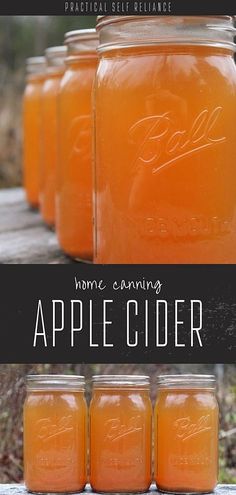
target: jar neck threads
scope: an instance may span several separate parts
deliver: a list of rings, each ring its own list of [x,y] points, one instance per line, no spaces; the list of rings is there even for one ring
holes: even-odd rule
[[[97,55],[98,38],[98,34],[95,29],[86,29],[82,30],[78,30],[67,32],[65,35],[64,43],[67,48],[68,56],[69,60],[71,58],[80,56]]]
[[[28,375],[26,378],[27,390],[32,391],[49,390],[54,391],[58,390],[85,391],[85,377],[80,375],[55,375],[51,374],[49,375]]]
[[[42,57],[31,57],[26,59],[26,72],[27,76],[42,75],[45,73],[46,69],[46,59],[43,55]]]
[[[192,374],[186,374],[182,375],[161,375],[157,377],[157,385],[159,389],[185,389],[190,388],[196,389],[208,389],[215,390],[216,386],[216,380],[214,375]]]
[[[56,72],[56,73],[64,70],[65,68],[65,61],[67,52],[67,48],[64,46],[59,46],[55,47],[51,47],[46,49],[45,51],[45,55],[47,66],[47,72],[48,74]]]
[[[136,388],[141,389],[149,389],[150,385],[150,379],[148,376],[138,375],[94,375],[92,378],[93,388],[98,389],[104,389],[102,388],[111,389],[116,388],[129,389]]]
[[[103,16],[97,20],[97,31],[99,32],[100,40],[99,51],[102,51],[133,46],[164,45],[191,45],[212,46],[220,48],[225,48],[235,52],[234,37],[236,33],[232,16],[138,16],[107,16]]]

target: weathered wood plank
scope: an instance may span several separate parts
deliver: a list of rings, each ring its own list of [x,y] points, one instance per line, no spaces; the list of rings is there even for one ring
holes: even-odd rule
[[[29,210],[25,204],[21,202],[14,204],[14,209],[11,204],[10,206],[0,206],[0,213],[1,217],[0,224],[0,233],[12,232],[26,229],[30,227],[39,226],[43,226],[41,218],[38,212],[33,210]]]
[[[10,205],[21,202],[25,202],[25,196],[24,192],[22,188],[14,188],[10,189],[0,189],[0,207],[3,205]]]
[[[62,253],[59,248],[55,234],[43,227],[39,226],[14,232],[7,232],[3,234],[0,234],[0,263],[5,264],[37,264],[60,263],[66,264],[70,262]]]
[[[23,485],[15,485],[8,484],[4,485],[0,485],[0,495],[25,495],[28,493],[25,489]],[[214,492],[214,495],[235,495],[236,493],[236,485],[219,485]],[[161,493],[156,490],[155,485],[154,484],[146,495],[157,495]],[[87,495],[92,492],[89,486],[87,486],[85,491],[79,494],[82,495]]]
[[[39,213],[30,209],[25,201],[23,189],[18,189],[0,190],[0,264],[67,264],[72,262],[61,251],[58,244],[55,233],[44,226]]]

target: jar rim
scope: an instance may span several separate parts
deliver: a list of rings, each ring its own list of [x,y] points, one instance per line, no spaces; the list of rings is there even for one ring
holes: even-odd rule
[[[194,18],[209,19],[213,19],[232,20],[236,16],[220,15],[208,15],[192,16],[194,15],[186,16],[178,16],[170,15],[166,16],[148,15],[125,15],[127,16],[121,15],[101,15],[96,17],[96,30],[98,30],[105,25],[120,22],[128,22],[136,20],[158,19],[159,20],[165,18],[167,19],[185,17],[189,19]]]
[[[55,57],[61,56],[65,56],[67,49],[64,45],[59,45],[61,46],[55,46],[49,47],[45,49],[45,54],[46,58],[48,57],[52,58],[51,57],[57,56]]]
[[[192,46],[199,45],[226,49],[232,51],[236,51],[236,46],[234,42],[235,30],[233,16],[222,15],[208,16],[157,16],[159,15],[137,16],[132,16],[98,16],[97,21],[96,28],[99,34],[99,42],[98,52],[115,49],[122,49],[134,46],[162,46],[183,45]]]
[[[214,389],[216,384],[216,379],[215,375],[209,374],[168,374],[162,375],[157,376],[157,384],[159,388],[185,388],[189,387],[198,388],[210,388]]]
[[[83,40],[84,41],[88,41],[94,39],[98,39],[98,34],[95,28],[90,28],[92,29],[87,29],[73,30],[66,32],[64,36],[64,42],[65,44],[69,44],[71,42]]]
[[[28,57],[26,60],[26,65],[30,65],[34,64],[35,65],[45,65],[45,56],[36,56],[34,57]]]
[[[150,377],[146,375],[120,375],[116,374],[114,375],[93,375],[92,378],[93,385],[95,386],[99,385],[108,387],[111,386],[111,387],[116,386],[149,386],[150,384]]]
[[[52,72],[50,71],[61,69],[62,67],[64,68],[65,61],[67,53],[67,47],[63,45],[59,46],[56,46],[50,47],[45,50],[45,55],[47,67],[47,72]]]
[[[85,385],[85,377],[82,375],[66,375],[60,374],[62,375],[50,374],[30,374],[26,376],[26,380],[27,388],[31,390],[40,390],[51,389],[55,390],[68,389],[84,389]]]
[[[26,67],[26,74],[29,76],[39,75],[44,73],[46,70],[46,60],[45,56],[38,56],[34,57],[31,57],[27,58],[25,63]]]

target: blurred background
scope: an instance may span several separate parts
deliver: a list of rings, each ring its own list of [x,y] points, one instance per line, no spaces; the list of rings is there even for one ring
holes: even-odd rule
[[[22,439],[23,434],[22,419],[22,411],[25,394],[25,376],[29,373],[44,373],[81,374],[85,375],[88,382],[87,398],[89,401],[91,392],[90,381],[93,374],[136,374],[148,374],[151,378],[151,396],[154,404],[156,395],[156,375],[162,373],[212,373],[216,374],[218,386],[218,396],[220,404],[220,470],[219,481],[223,483],[236,483],[236,365],[160,365],[156,364],[132,365],[91,365],[87,364],[73,365],[12,365],[0,365],[0,483],[14,483],[21,482],[23,478]]]
[[[25,61],[26,57],[41,55],[48,46],[62,45],[65,32],[70,30],[84,28],[95,27],[96,16],[56,16],[52,17],[48,16],[0,16],[0,188],[19,186],[21,182],[22,131],[21,127],[22,107],[22,94],[24,90],[25,76]]]

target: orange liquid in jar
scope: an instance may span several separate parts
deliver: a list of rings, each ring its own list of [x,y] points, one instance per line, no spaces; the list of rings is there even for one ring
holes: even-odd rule
[[[152,410],[148,392],[141,390],[116,389],[110,390],[95,390],[90,409],[90,482],[93,490],[104,492],[139,492],[148,490],[151,482],[151,444]]]
[[[86,463],[87,407],[82,392],[55,391],[29,392],[24,409],[24,460],[25,482],[27,489],[33,492],[48,493],[69,493],[83,490],[87,480]]]
[[[28,75],[23,101],[23,123],[24,141],[23,145],[24,151],[23,157],[24,181],[24,187],[28,204],[35,208],[39,206],[39,177],[41,145],[41,98],[42,86],[44,81],[44,77],[42,74]]]
[[[155,431],[154,437],[155,453],[155,479],[158,488],[164,491],[178,493],[203,493],[212,492],[217,484],[218,466],[218,406],[214,394],[208,390],[186,389],[160,390],[159,392],[154,413]]]
[[[42,152],[40,186],[40,210],[45,223],[49,226],[54,226],[55,222],[55,193],[56,187],[55,183],[56,179],[56,170],[58,158],[58,95],[60,83],[64,70],[62,69],[55,70],[54,68],[54,72],[48,75],[44,83],[42,93]]]
[[[57,233],[60,245],[65,253],[74,258],[86,260],[93,260],[92,211],[92,136],[93,132],[92,101],[91,93],[97,64],[97,56],[80,57],[71,63],[68,61],[68,68],[63,78],[60,91],[59,102],[60,119],[59,124],[60,150],[60,159],[58,168],[57,187]]]
[[[236,72],[232,52],[215,47],[191,46],[158,46],[138,47],[102,51],[96,82],[96,164],[95,182],[96,216],[96,247],[95,262],[100,263],[236,263],[236,168],[235,125]]]

